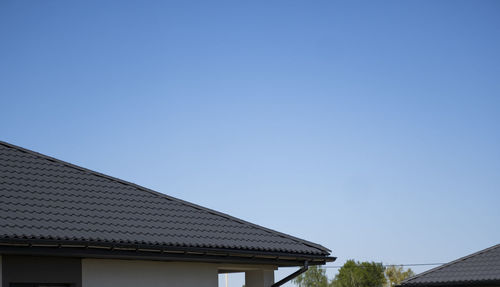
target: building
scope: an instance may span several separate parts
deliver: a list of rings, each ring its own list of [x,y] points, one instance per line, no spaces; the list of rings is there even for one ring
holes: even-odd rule
[[[425,287],[429,286],[436,287],[442,286],[450,287],[454,286],[465,287],[467,286],[488,287],[500,286],[500,244],[491,247],[440,266],[404,280],[399,286],[404,287]]]
[[[331,251],[323,246],[260,226],[115,178],[80,167],[0,141],[0,234],[1,280],[3,287],[64,286],[82,287],[141,286],[147,287],[164,286],[218,286],[218,273],[245,272],[246,287],[278,286],[284,282],[274,283],[274,270],[283,266],[297,266],[301,268],[287,280],[307,269],[307,265],[320,265],[336,259],[330,256]]]

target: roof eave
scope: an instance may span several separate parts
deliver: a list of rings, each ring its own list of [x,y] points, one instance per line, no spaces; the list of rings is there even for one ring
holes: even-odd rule
[[[208,262],[215,263],[269,264],[279,266],[301,266],[306,261],[313,265],[322,265],[328,262],[332,262],[337,258],[326,255],[317,255],[293,253],[270,252],[254,250],[223,249],[217,248],[179,247],[137,244],[115,244],[99,242],[62,241],[50,240],[42,240],[0,239],[0,253],[7,254],[16,254],[50,256],[64,256],[90,258],[128,259],[143,260],[170,261]]]
[[[400,283],[402,284],[395,286],[398,287],[430,287],[447,286],[445,287],[452,286],[463,286],[461,287],[470,286],[499,286],[500,284],[500,279],[496,279],[492,280],[480,280],[458,281],[436,282],[429,282],[407,283]]]

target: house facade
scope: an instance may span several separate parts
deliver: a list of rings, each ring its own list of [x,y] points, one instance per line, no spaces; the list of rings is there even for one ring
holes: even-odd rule
[[[335,260],[330,250],[318,244],[285,234],[127,182],[4,142],[0,142],[0,281],[3,287],[66,286],[83,287],[132,286],[218,286],[218,273],[244,272],[246,287],[260,287],[279,286],[305,270],[310,265],[320,265]],[[274,270],[284,266],[298,266],[298,271],[279,282],[274,281]]]

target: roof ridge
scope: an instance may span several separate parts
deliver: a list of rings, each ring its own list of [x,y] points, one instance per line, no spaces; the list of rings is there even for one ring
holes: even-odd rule
[[[452,265],[459,263],[466,260],[497,248],[500,248],[500,244],[497,244],[481,250],[468,255],[464,256],[452,261],[439,266],[423,272],[411,277],[404,280],[400,283],[400,285],[408,283],[408,284],[412,284],[409,281],[419,278],[429,273],[431,273],[440,270],[449,266]]]
[[[331,250],[321,245],[305,240],[271,229],[237,218],[227,214],[189,202],[163,193],[159,192],[153,190],[134,183],[111,176],[73,164],[47,155],[0,140],[0,144],[10,148],[16,149],[23,152],[40,157],[47,160],[54,162],[100,177],[139,189],[139,190],[153,194],[165,199],[178,202],[196,209],[204,211],[242,224],[246,224],[258,229],[286,238],[317,249],[328,254],[331,253]]]

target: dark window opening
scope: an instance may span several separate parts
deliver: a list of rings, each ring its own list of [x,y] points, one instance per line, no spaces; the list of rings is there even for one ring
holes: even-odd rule
[[[9,287],[68,287],[72,286],[70,284],[52,283],[10,283]]]

